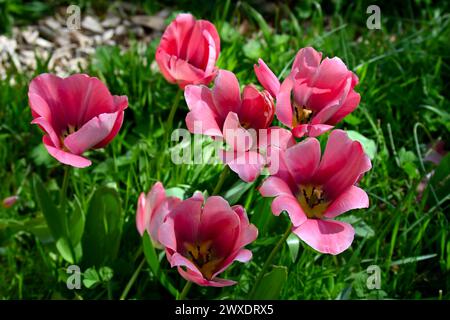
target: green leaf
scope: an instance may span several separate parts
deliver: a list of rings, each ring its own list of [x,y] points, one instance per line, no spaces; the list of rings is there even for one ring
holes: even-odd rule
[[[99,273],[100,277],[102,282],[108,282],[112,279],[113,275],[113,270],[110,268],[106,266],[104,266],[100,268]]]
[[[255,291],[253,299],[258,300],[271,300],[278,299],[280,295],[282,289],[284,285],[287,280],[288,272],[286,267],[282,266],[274,266],[272,271],[265,274]]]
[[[56,247],[63,258],[65,260],[70,263],[75,263],[80,260],[82,255],[82,251],[81,244],[79,243],[71,248],[71,245],[68,239],[64,237],[62,237],[58,239],[56,243]]]
[[[77,245],[82,239],[85,223],[85,218],[82,212],[82,210],[81,205],[77,199],[74,202],[75,207],[73,211],[70,215],[68,223],[69,235],[72,244]]]
[[[86,270],[83,275],[83,283],[85,287],[90,288],[91,288],[95,286],[100,283],[100,276],[96,270],[95,268],[90,268]]]
[[[250,39],[243,47],[243,52],[246,57],[252,60],[257,60],[258,58],[262,56],[262,46],[259,40],[254,39]]]
[[[300,245],[300,241],[298,237],[293,233],[291,233],[286,240],[289,250],[293,264],[296,260],[298,256]]]
[[[271,35],[272,33],[271,29],[261,14],[249,5],[244,2],[242,4],[245,9],[249,14],[256,22],[263,34],[266,41],[269,46],[271,43]]]
[[[428,190],[431,184],[433,187],[437,197],[438,201],[440,201],[450,194],[450,153],[443,157],[431,178],[427,188]],[[429,200],[432,204],[436,204],[435,197],[433,196],[429,196]]]
[[[146,231],[143,236],[143,248],[145,257],[148,264],[153,274],[160,282],[174,297],[178,296],[178,290],[175,288],[166,275],[160,268],[160,263],[151,239]]]
[[[355,233],[358,236],[364,238],[370,238],[374,236],[375,232],[364,220],[353,215],[346,215],[339,218],[340,221],[345,222],[350,224],[354,227]]]
[[[224,198],[228,201],[230,205],[232,205],[236,204],[245,192],[251,188],[254,184],[255,183],[247,183],[243,181],[240,180],[233,184],[233,186],[229,189],[228,189],[224,195]]]
[[[38,204],[41,209],[51,233],[55,240],[57,240],[65,235],[64,230],[65,230],[64,217],[59,211],[47,191],[41,180],[37,175],[33,175],[32,181],[35,198]]]
[[[122,231],[123,218],[119,196],[115,190],[107,187],[102,187],[95,192],[90,201],[89,208],[86,217],[84,232],[82,239],[83,257],[83,262],[92,266],[102,266],[113,260],[116,256],[119,248]]]
[[[349,138],[355,141],[356,141],[360,142],[363,147],[365,152],[369,157],[372,161],[373,160],[375,156],[377,151],[377,147],[376,144],[373,140],[367,138],[359,133],[359,132],[351,130],[347,130],[349,131],[346,131]]]

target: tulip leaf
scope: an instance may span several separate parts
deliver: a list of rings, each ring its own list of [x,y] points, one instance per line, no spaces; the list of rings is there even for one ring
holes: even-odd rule
[[[143,248],[145,257],[148,264],[153,274],[160,282],[174,297],[178,296],[178,290],[175,288],[166,275],[160,268],[160,264],[157,253],[147,232],[145,232],[143,236]]]
[[[74,202],[75,207],[72,213],[70,214],[68,224],[69,234],[71,242],[75,245],[79,243],[82,239],[85,223],[85,218],[82,212],[82,210],[81,205],[77,199]]]
[[[255,293],[252,298],[255,300],[274,300],[279,298],[282,289],[284,285],[287,280],[288,272],[286,267],[282,266],[274,266],[272,270],[265,274],[258,286],[255,290]]]
[[[300,241],[298,237],[293,233],[291,233],[288,237],[286,241],[290,252],[291,258],[293,263],[295,263],[296,259],[297,259],[300,247]]]
[[[247,183],[243,181],[240,180],[235,183],[228,189],[224,195],[224,198],[228,201],[230,205],[232,205],[236,204],[245,192],[251,188],[254,184],[255,183]]]
[[[118,193],[113,189],[106,187],[102,187],[95,192],[90,201],[88,210],[86,216],[84,231],[82,239],[83,257],[83,262],[88,265],[93,266],[102,266],[113,260],[116,256],[119,248],[122,231],[123,219],[120,200]]]
[[[443,157],[431,178],[430,183],[426,186],[429,190],[431,185],[434,189],[435,194],[437,199],[434,196],[429,197],[430,203],[434,205],[438,202],[445,201],[444,198],[448,197],[450,188],[450,154],[448,154],[444,157]]]
[[[365,152],[371,160],[373,160],[375,156],[377,151],[377,147],[375,142],[372,140],[367,138],[358,132],[353,130],[349,130],[347,131],[346,131],[349,138],[355,141],[356,141],[360,142]]]
[[[40,178],[37,175],[33,175],[32,181],[35,198],[45,218],[52,235],[56,241],[65,235],[64,231],[65,229],[64,216],[60,212],[48,193]]]

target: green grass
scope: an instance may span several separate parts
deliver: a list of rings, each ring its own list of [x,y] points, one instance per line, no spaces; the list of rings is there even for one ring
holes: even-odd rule
[[[434,184],[439,204],[429,190],[417,201],[418,182],[436,167],[428,162],[421,165],[428,143],[438,138],[444,140],[448,149],[450,138],[450,46],[450,16],[447,2],[431,4],[427,1],[410,1],[398,8],[394,4],[381,6],[382,30],[368,30],[365,25],[367,1],[347,5],[338,1],[315,4],[308,1],[301,5],[278,5],[268,11],[254,3],[254,9],[264,11],[262,17],[249,5],[218,2],[210,6],[196,8],[183,1],[173,8],[178,11],[190,11],[198,17],[214,21],[222,39],[219,66],[236,73],[241,84],[256,82],[252,67],[260,56],[278,74],[289,69],[294,55],[302,47],[311,45],[328,56],[339,56],[361,78],[357,91],[363,96],[359,108],[337,127],[356,131],[375,142],[377,148],[372,169],[360,183],[371,199],[370,209],[346,213],[343,217],[356,219],[357,236],[350,249],[338,256],[321,255],[301,243],[297,259],[293,261],[286,244],[274,260],[274,264],[288,266],[288,280],[279,297],[285,299],[334,299],[339,298],[448,299],[450,286],[449,201],[444,199],[450,190],[438,190],[439,184]],[[114,94],[127,95],[130,102],[122,129],[114,141],[105,149],[87,154],[94,161],[90,168],[73,170],[69,193],[78,199],[86,211],[89,198],[97,187],[107,185],[116,188],[120,195],[126,218],[118,257],[111,266],[114,274],[110,283],[74,292],[66,289],[64,274],[68,264],[58,255],[42,215],[31,192],[31,173],[38,174],[55,197],[62,182],[63,168],[46,153],[41,143],[41,132],[30,124],[31,116],[27,100],[27,86],[34,75],[17,74],[16,70],[8,71],[17,83],[10,85],[8,79],[0,83],[0,200],[20,190],[20,202],[10,209],[0,209],[0,298],[38,299],[49,298],[118,299],[141,260],[140,251],[141,241],[135,227],[135,209],[138,195],[160,179],[167,188],[180,187],[188,197],[196,190],[212,192],[223,166],[207,165],[177,165],[160,159],[169,150],[163,143],[164,125],[178,88],[167,83],[151,65],[158,40],[144,45],[144,53],[138,53],[138,43],[123,55],[114,47],[98,48],[86,72],[103,80]],[[223,289],[192,287],[189,298],[244,298],[271,249],[283,232],[288,220],[286,216],[274,217],[270,211],[270,200],[262,198],[254,188],[261,183],[261,178],[237,199],[248,210],[251,221],[259,227],[259,239],[250,246],[255,257],[247,266],[236,262],[223,276],[239,280],[239,285]],[[155,299],[172,297],[145,265],[127,296],[133,299]],[[381,290],[370,290],[365,286],[369,264],[381,267]],[[181,289],[185,282],[163,258],[162,265],[177,288]],[[184,120],[187,108],[183,100],[175,116],[174,127],[185,127]],[[232,173],[226,180],[222,195],[239,179]],[[148,13],[157,10],[163,5],[142,2]],[[44,62],[40,62],[36,75],[48,71]],[[238,32],[243,22],[247,27],[243,34]]]

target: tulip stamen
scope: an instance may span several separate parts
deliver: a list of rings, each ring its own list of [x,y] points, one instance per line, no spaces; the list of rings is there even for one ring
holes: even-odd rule
[[[328,206],[329,202],[326,199],[322,188],[319,186],[306,185],[308,186],[301,186],[298,198],[298,200],[302,208],[309,218],[322,218],[324,212]]]
[[[188,259],[195,264],[202,273],[207,279],[211,279],[218,266],[223,259],[215,257],[212,247],[212,242],[210,239],[209,241],[205,241],[199,244],[185,243],[184,245],[186,249],[188,255]]]
[[[296,103],[294,103],[294,112],[293,127],[295,127],[300,124],[304,124],[308,123],[312,115],[313,111],[303,106],[301,106]]]

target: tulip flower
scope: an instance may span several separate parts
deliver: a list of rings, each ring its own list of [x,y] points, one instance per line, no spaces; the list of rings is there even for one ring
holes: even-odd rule
[[[10,196],[3,199],[2,204],[4,208],[9,208],[13,206],[16,203],[19,198],[17,195],[13,195],[15,196]]]
[[[124,112],[128,105],[127,96],[113,96],[106,87],[99,79],[83,74],[77,74],[64,78],[51,74],[41,74],[32,80],[29,87],[28,96],[33,118],[32,124],[36,124],[46,133],[43,137],[43,143],[50,155],[57,159],[61,163],[81,168],[91,165],[91,161],[81,155],[89,149],[104,147],[116,136],[123,122]]]
[[[146,193],[141,193],[138,200],[138,206],[136,216],[136,225],[139,233],[142,237],[146,229],[155,247],[161,247],[158,241],[158,230],[167,215],[173,207],[181,201],[179,198],[173,197],[167,197],[165,190],[161,182],[156,182],[146,196]]]
[[[172,267],[177,267],[181,276],[187,280],[202,286],[222,287],[235,284],[235,281],[218,278],[217,276],[230,266],[233,261],[248,262],[252,256],[252,252],[243,247],[257,239],[258,232],[256,227],[250,223],[244,208],[238,205],[231,207],[226,200],[218,196],[210,196],[205,203],[202,194],[198,193],[192,197],[179,203],[169,214],[159,229],[159,241],[166,249],[166,256]]]
[[[355,185],[365,172],[371,168],[371,163],[359,142],[351,140],[343,130],[333,130],[330,135],[322,159],[320,144],[316,138],[309,138],[287,149],[282,156],[284,169],[277,174],[266,179],[260,188],[261,194],[265,197],[275,197],[271,207],[274,214],[279,215],[283,210],[288,213],[293,225],[293,232],[301,239],[314,249],[322,253],[339,254],[350,246],[354,237],[354,228],[349,224],[332,219],[352,209],[369,207],[369,200],[365,191]]]
[[[318,136],[329,130],[357,107],[360,101],[360,95],[353,89],[358,83],[358,77],[346,67],[340,58],[336,57],[331,59],[326,58],[322,61],[322,54],[310,47],[300,49],[296,56],[290,73],[281,85],[275,76],[260,58],[259,62],[260,66],[255,66],[255,71],[259,81],[276,99],[276,114],[278,119],[292,130],[293,136],[300,137],[306,135],[312,137]]]
[[[284,148],[293,140],[288,130],[270,126],[275,112],[273,100],[267,91],[260,91],[253,85],[245,85],[241,98],[239,83],[235,75],[231,71],[220,70],[212,89],[199,85],[190,85],[185,88],[185,98],[190,111],[186,117],[186,123],[190,133],[196,133],[224,139],[231,147],[231,151],[226,152],[221,155],[223,161],[246,182],[253,181],[260,173],[263,167],[269,164],[266,155],[274,159],[278,151]],[[265,139],[259,139],[259,134],[265,132]]]
[[[167,81],[171,83],[177,83],[182,90],[188,84],[207,84],[211,82],[216,75],[218,70],[216,66],[220,51],[220,39],[217,31],[215,27],[211,22],[204,20],[197,20],[190,14],[179,14],[169,25],[162,36],[160,43],[157,49],[155,58],[161,72]]]

